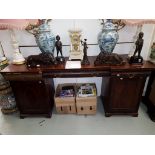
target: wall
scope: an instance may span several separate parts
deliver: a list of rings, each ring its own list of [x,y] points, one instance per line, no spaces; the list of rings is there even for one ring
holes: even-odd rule
[[[82,39],[87,38],[89,44],[90,43],[97,43],[97,36],[99,32],[100,32],[102,27],[100,23],[101,23],[101,21],[96,19],[78,19],[74,20],[70,19],[56,19],[51,22],[51,27],[52,31],[55,35],[59,34],[61,38],[62,43],[65,44],[70,44],[70,40],[68,32],[68,30],[74,28],[74,27],[82,29]],[[144,25],[142,31],[143,29],[144,35],[144,45],[142,51],[142,56],[147,60],[148,56],[151,40],[152,42],[152,36],[154,28],[154,26],[152,25]],[[0,31],[0,41],[1,41],[5,51],[6,55],[10,60],[12,57],[13,50],[11,45],[10,34],[8,30],[2,30],[4,31]],[[99,96],[100,92],[101,78],[99,77],[97,78],[80,78],[68,79],[70,78],[63,79],[57,78],[59,79],[54,79],[56,86],[58,83],[71,82],[95,82],[97,86]],[[17,39],[18,39],[19,43],[19,45],[36,45],[35,41],[34,36],[25,31],[15,31]],[[119,42],[121,42],[132,41],[134,35],[136,31],[136,27],[132,27],[126,26],[121,30],[119,32]],[[114,52],[121,54],[127,54],[131,51],[132,51],[133,44],[117,44],[114,50]],[[22,54],[26,57],[32,54],[37,54],[41,51],[37,48],[22,48],[21,50]],[[99,48],[96,44],[96,46],[89,46],[88,51],[88,55],[90,56],[99,54]],[[63,55],[65,56],[69,56],[69,47],[63,47]],[[56,56],[56,51],[55,54]]]

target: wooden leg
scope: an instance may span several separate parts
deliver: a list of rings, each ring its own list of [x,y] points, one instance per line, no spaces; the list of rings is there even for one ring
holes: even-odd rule
[[[109,117],[113,115],[109,113],[105,113],[105,117]]]
[[[20,119],[24,119],[25,117],[24,116],[20,116]]]
[[[51,118],[53,116],[50,114],[45,117],[47,118]]]
[[[133,117],[138,117],[138,113],[134,113],[136,114],[132,114]]]

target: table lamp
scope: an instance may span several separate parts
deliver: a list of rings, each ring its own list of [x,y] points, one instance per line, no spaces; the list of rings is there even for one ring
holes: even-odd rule
[[[1,41],[0,43],[0,67],[7,64],[8,62],[8,61],[5,55],[3,47]]]
[[[33,24],[38,22],[38,20],[36,19],[0,19],[0,30],[4,30],[8,29],[10,30],[11,38],[12,45],[14,49],[13,58],[13,59],[12,63],[18,65],[23,64],[25,63],[25,59],[20,51],[19,52],[18,42],[15,35],[14,30],[24,30],[29,24]]]

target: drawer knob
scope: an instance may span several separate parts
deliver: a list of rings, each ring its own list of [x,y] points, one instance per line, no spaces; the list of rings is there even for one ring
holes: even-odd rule
[[[135,75],[131,74],[130,73],[129,78],[134,78],[134,76]]]
[[[39,81],[39,84],[43,83],[41,82],[43,81]]]
[[[123,80],[123,78],[120,78],[120,80]]]

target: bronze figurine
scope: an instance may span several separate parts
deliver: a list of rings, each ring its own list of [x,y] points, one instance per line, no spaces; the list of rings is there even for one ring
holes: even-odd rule
[[[87,39],[84,39],[84,41],[81,40],[81,43],[83,47],[83,52],[84,56],[83,54],[83,59],[81,63],[83,65],[89,65],[90,63],[88,59],[87,52],[88,47],[87,44]]]
[[[138,38],[135,44],[136,46],[135,53],[134,51],[133,57],[132,55],[129,61],[130,64],[142,64],[143,60],[142,56],[141,55],[141,51],[143,46],[144,40],[143,39],[144,33],[142,32],[140,32],[138,36]],[[138,54],[136,57],[137,52]]]
[[[65,62],[65,58],[63,57],[62,50],[62,42],[60,41],[60,37],[58,34],[56,37],[55,48],[56,46],[57,55],[56,60],[60,63],[64,63]],[[61,56],[58,56],[60,52]]]
[[[63,56],[62,53],[62,42],[60,40],[60,36],[58,35],[57,34],[56,39],[55,45],[57,52],[57,58],[59,54],[60,51],[61,56]]]
[[[144,34],[145,33],[141,32],[140,31],[139,36],[135,44],[136,44],[136,48],[133,56],[134,58],[137,52],[138,53],[138,57],[140,57],[141,52],[143,45],[144,40],[143,39]]]

